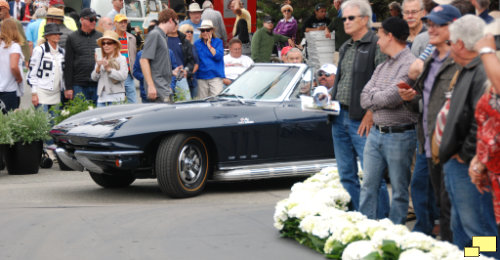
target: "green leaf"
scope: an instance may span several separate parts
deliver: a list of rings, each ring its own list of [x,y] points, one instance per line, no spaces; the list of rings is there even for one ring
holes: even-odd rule
[[[382,256],[377,252],[373,252],[369,254],[362,259],[363,260],[383,260]]]
[[[384,260],[397,260],[402,251],[400,247],[398,247],[395,241],[391,240],[384,240],[381,248],[383,252],[382,256]]]

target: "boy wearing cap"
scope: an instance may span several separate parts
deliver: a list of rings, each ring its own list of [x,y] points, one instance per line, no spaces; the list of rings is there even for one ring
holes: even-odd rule
[[[251,44],[251,56],[255,63],[262,62],[270,62],[271,54],[275,43],[278,42],[288,43],[293,48],[295,45],[292,39],[282,35],[273,33],[273,20],[271,16],[265,16],[263,19],[263,27],[256,31],[252,39]]]
[[[128,22],[128,18],[123,14],[117,14],[114,19],[115,28],[116,28],[115,32],[119,35],[119,40],[121,44],[121,48],[120,53],[125,57],[127,61],[128,71],[128,76],[125,82],[126,95],[128,103],[137,103],[137,97],[135,84],[134,80],[132,76],[133,70],[133,64],[135,63],[135,59],[137,55],[137,49],[136,40],[135,36],[131,34],[126,31]]]
[[[200,33],[199,27],[201,26],[202,20],[201,18],[202,16],[203,9],[201,9],[198,3],[191,3],[188,9],[189,19],[183,21],[178,25],[181,26],[184,24],[188,24],[194,27],[193,36],[193,40],[196,41],[200,38],[201,31]]]
[[[416,169],[413,175],[411,186],[412,198],[417,220],[414,230],[430,235],[434,226],[433,197],[435,197],[439,210],[440,234],[442,240],[452,242],[452,235],[450,227],[450,202],[448,194],[445,188],[441,163],[431,161],[431,139],[436,123],[436,117],[445,99],[445,94],[448,90],[451,80],[458,68],[450,55],[449,36],[449,25],[461,16],[459,10],[451,5],[441,5],[434,8],[429,15],[422,18],[427,25],[429,37],[429,43],[435,45],[435,50],[424,62],[423,71],[417,79],[412,89],[400,89],[399,94],[405,102],[405,106],[412,111],[419,113],[417,128],[418,146]],[[432,185],[429,187],[429,180]],[[423,160],[424,165],[420,165]]]
[[[320,3],[315,5],[314,14],[311,16],[306,20],[305,21],[303,25],[303,32],[318,31],[324,31],[331,21],[326,15],[327,11],[326,12],[326,7],[324,4]]]
[[[387,60],[377,66],[371,78],[361,93],[360,103],[362,108],[373,112],[373,126],[369,133],[363,152],[364,162],[364,171],[363,182],[360,193],[360,212],[372,219],[377,219],[377,196],[373,196],[379,190],[386,168],[391,179],[392,191],[392,199],[388,218],[395,224],[405,224],[408,210],[409,200],[408,188],[410,183],[411,173],[411,166],[416,144],[416,134],[415,125],[417,121],[417,114],[409,111],[403,106],[403,101],[399,95],[397,84],[401,82],[409,82],[408,70],[412,62],[416,59],[406,45],[406,41],[409,35],[409,28],[407,22],[400,18],[392,17],[385,20],[378,32],[378,44],[382,53],[388,55]]]
[[[78,31],[76,31],[69,35],[66,44],[64,78],[66,87],[65,98],[71,99],[79,93],[83,94],[87,100],[90,100],[97,104],[97,83],[91,79],[91,74],[95,64],[95,50],[98,46],[97,41],[102,35],[102,33],[96,31],[95,27],[97,19],[97,15],[93,9],[88,8],[82,10],[80,14],[80,20],[81,26]]]

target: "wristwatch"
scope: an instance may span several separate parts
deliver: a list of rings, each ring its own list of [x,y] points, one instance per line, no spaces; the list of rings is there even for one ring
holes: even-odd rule
[[[497,52],[493,49],[489,47],[484,47],[480,49],[479,54],[480,55],[486,54],[493,53],[493,54]]]

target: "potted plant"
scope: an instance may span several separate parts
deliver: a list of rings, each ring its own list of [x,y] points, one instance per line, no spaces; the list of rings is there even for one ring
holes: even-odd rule
[[[31,174],[38,173],[43,149],[43,141],[50,139],[49,132],[51,127],[49,114],[41,109],[32,109],[25,109],[12,111],[7,114],[7,119],[12,138],[13,144],[9,145],[5,154],[5,160],[9,174]]]

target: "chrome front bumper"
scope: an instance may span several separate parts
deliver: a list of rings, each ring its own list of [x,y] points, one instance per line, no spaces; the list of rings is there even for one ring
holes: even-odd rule
[[[134,156],[143,154],[143,151],[138,150],[124,151],[91,151],[77,150],[72,154],[68,152],[63,148],[58,147],[55,151],[61,161],[69,167],[77,171],[87,170],[91,172],[98,173],[104,173],[105,169],[104,168],[103,163],[107,163],[112,165],[117,162],[121,165],[115,167],[117,168],[121,167],[122,159],[123,157],[129,158]]]

